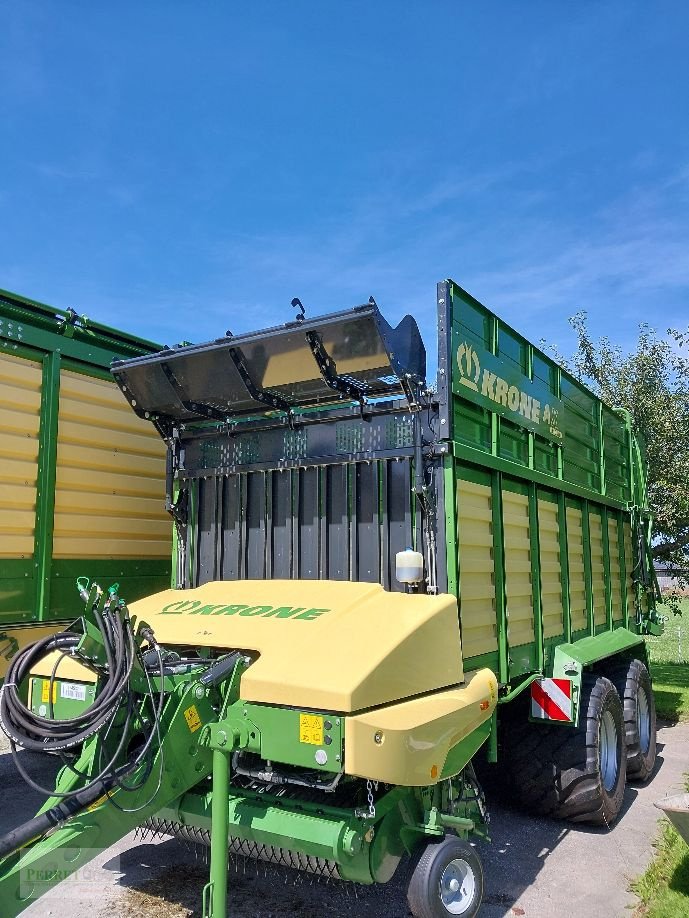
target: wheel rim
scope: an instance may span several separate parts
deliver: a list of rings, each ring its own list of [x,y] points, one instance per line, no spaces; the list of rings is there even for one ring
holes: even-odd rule
[[[444,907],[451,915],[460,915],[465,913],[470,907],[474,898],[476,887],[476,881],[474,872],[468,862],[461,858],[455,858],[445,867],[440,880],[440,896]]]
[[[639,687],[637,702],[637,730],[639,738],[641,752],[645,755],[648,751],[650,747],[651,725],[650,707],[647,694],[643,687]]]
[[[618,773],[618,741],[617,728],[613,714],[607,709],[601,719],[599,731],[599,765],[602,782],[606,791],[611,792],[615,785]]]

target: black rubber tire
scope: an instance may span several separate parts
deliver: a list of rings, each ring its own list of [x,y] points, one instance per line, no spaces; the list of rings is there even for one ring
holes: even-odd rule
[[[507,730],[507,753],[512,770],[513,787],[520,800],[530,809],[544,815],[597,825],[612,825],[623,804],[626,779],[626,752],[622,703],[615,687],[607,677],[585,672],[582,681],[579,722],[576,728],[528,723],[525,716],[512,721]],[[617,772],[609,790],[605,786],[601,774],[599,751],[602,719],[605,713],[610,712],[616,735]]]
[[[627,753],[627,780],[645,783],[652,776],[656,759],[656,710],[650,674],[642,661],[635,659],[615,668],[610,675],[623,702]],[[644,750],[642,746],[637,715],[640,689],[644,692],[648,703],[648,711],[650,720],[648,741]]]
[[[454,836],[447,836],[442,842],[428,844],[419,857],[409,883],[407,898],[410,909],[415,918],[450,918],[454,915],[459,915],[463,918],[472,918],[478,913],[483,897],[483,871],[480,859],[469,843]],[[441,881],[446,868],[455,860],[459,860],[473,876],[474,889],[462,912],[453,912],[448,909],[443,901],[441,893]]]

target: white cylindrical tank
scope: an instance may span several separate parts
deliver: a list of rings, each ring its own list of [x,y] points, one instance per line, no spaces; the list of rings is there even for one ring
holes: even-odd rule
[[[419,584],[423,579],[423,557],[421,553],[409,548],[396,554],[396,577],[399,582],[410,584]]]

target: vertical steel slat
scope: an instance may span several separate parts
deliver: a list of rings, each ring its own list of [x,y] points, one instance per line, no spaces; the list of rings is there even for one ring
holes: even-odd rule
[[[291,521],[292,525],[291,538],[291,574],[292,578],[298,578],[300,574],[300,515],[299,511],[300,505],[300,496],[301,482],[299,469],[294,469],[291,473]]]
[[[353,463],[347,466],[348,495],[349,507],[349,566],[348,579],[353,581],[358,579],[357,558],[358,560],[358,536],[357,513],[358,487],[357,465]]]
[[[211,478],[198,479],[197,554],[197,585],[208,582],[214,578],[214,569],[216,553],[216,532],[217,522],[216,479]]]
[[[188,538],[188,571],[187,582],[189,586],[194,587],[198,585],[197,579],[198,561],[197,555],[198,551],[198,530],[197,526],[190,526]],[[198,513],[199,501],[198,497],[199,489],[199,481],[197,479],[190,481],[189,492],[189,515],[191,520],[198,520]]]
[[[272,534],[273,520],[273,499],[272,495],[275,472],[271,470],[264,472],[265,494],[264,515],[265,523],[265,542],[264,561],[265,579],[274,579],[273,568],[273,558],[272,554],[273,544]]]
[[[319,489],[319,509],[318,513],[319,527],[319,533],[318,537],[319,545],[318,570],[317,575],[318,579],[326,579],[328,567],[327,512],[326,492],[327,484],[327,467],[321,467],[318,469]]]
[[[223,478],[217,475],[214,479],[216,499],[216,505],[214,517],[215,562],[213,579],[218,580],[222,579],[222,562],[223,540],[223,495],[224,497]]]
[[[348,500],[348,468],[345,464],[326,467],[325,513],[327,524],[327,563],[326,576],[330,579],[346,581],[349,577],[349,523]]]
[[[380,582],[380,550],[378,464],[373,462],[357,463],[356,471],[357,489],[355,507],[355,519],[357,534],[356,574],[355,579],[361,582]]]
[[[299,566],[299,577],[306,579],[317,579],[319,568],[319,546],[318,542],[320,529],[319,512],[319,471],[317,467],[311,467],[300,470],[299,532],[299,547],[300,551]]]
[[[248,489],[249,477],[249,473],[239,473],[240,486],[238,498],[238,506],[237,515],[239,526],[239,556],[238,577],[245,580],[248,576],[247,554],[248,538],[248,505],[249,493]]]
[[[395,570],[395,555],[412,545],[412,512],[411,469],[408,461],[397,462],[393,460],[385,464],[387,473],[383,478],[385,485],[383,510],[384,518],[383,571],[386,576],[386,588],[393,590],[401,590],[401,585],[396,581]]]
[[[266,541],[266,499],[265,474],[261,471],[247,473],[247,502],[246,509],[247,531],[247,548],[246,553],[247,579],[264,579],[265,575]]]
[[[382,524],[381,529],[381,580],[383,587],[387,590],[391,589],[391,584],[395,578],[395,570],[391,571],[390,530],[390,512],[391,508],[390,491],[390,483],[391,467],[389,463],[383,462],[380,469],[380,486],[382,494],[381,507]]]
[[[290,579],[292,575],[292,527],[293,521],[292,498],[292,481],[291,472],[287,470],[277,470],[272,473],[271,514],[271,529],[269,533],[269,539],[272,543],[272,568],[270,575],[277,579]]]
[[[223,483],[222,543],[223,543],[221,575],[223,579],[231,580],[238,579],[240,567],[240,531],[241,521],[240,484],[240,475],[233,474],[225,477]]]

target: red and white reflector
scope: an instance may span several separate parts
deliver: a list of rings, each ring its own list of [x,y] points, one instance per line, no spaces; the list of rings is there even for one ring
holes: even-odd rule
[[[531,682],[531,715],[533,719],[541,719],[564,722],[572,722],[572,681],[568,679],[556,678],[545,678]]]

